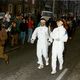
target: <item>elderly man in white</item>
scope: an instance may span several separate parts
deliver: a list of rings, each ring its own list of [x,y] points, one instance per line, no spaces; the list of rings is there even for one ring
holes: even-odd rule
[[[59,70],[62,70],[63,66],[63,56],[64,46],[64,42],[67,42],[68,38],[68,36],[66,30],[63,25],[63,21],[59,20],[57,22],[57,28],[53,28],[55,29],[50,33],[50,37],[49,41],[52,42],[53,42],[52,47],[52,60],[51,64],[52,70],[51,74],[55,74],[56,72],[56,66],[57,64],[56,63],[58,58],[59,64]]]
[[[48,59],[49,61],[48,54],[48,38],[49,40],[48,28],[46,26],[46,20],[45,19],[41,19],[40,22],[40,26],[35,29],[32,35],[31,42],[32,43],[34,43],[35,39],[38,38],[37,45],[37,54],[38,62],[37,62],[39,65],[38,69],[42,69],[44,66],[42,58],[43,55],[44,58],[47,66],[48,65],[49,65]]]

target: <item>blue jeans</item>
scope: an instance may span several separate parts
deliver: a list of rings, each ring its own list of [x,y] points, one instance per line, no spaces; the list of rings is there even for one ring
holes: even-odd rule
[[[26,32],[21,32],[20,34],[20,38],[23,45],[24,44],[26,35]]]
[[[29,28],[28,31],[28,42],[32,41],[31,40],[32,32],[34,30]]]

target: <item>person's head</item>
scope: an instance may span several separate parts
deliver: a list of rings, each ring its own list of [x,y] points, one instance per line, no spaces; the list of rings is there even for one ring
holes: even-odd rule
[[[25,23],[28,23],[28,19],[27,20],[26,18]]]
[[[47,25],[46,24],[46,21],[43,17],[40,21],[40,25],[43,26]]]
[[[16,27],[16,22],[14,20],[12,23],[13,28],[14,27]]]
[[[28,19],[29,21],[32,20],[32,17],[29,16]]]
[[[18,15],[17,13],[16,18],[19,19],[20,17],[19,13]]]
[[[5,13],[9,15],[9,11],[8,11]]]
[[[22,20],[24,24],[26,21],[25,19]]]
[[[58,27],[62,26],[63,25],[63,21],[61,20],[57,20],[57,22],[56,22]]]

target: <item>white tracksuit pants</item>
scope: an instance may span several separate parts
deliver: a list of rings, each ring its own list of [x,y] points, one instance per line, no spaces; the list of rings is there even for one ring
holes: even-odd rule
[[[63,64],[63,56],[64,46],[64,42],[55,41],[53,42],[52,51],[52,62],[51,67],[52,65],[52,70],[55,71],[56,69],[56,68],[57,62],[56,64],[58,58],[59,63],[59,66],[62,66]]]
[[[43,43],[38,41],[37,44],[37,52],[38,64],[43,65],[43,62],[42,55],[43,57],[46,63],[47,61],[48,63],[48,45],[47,45]]]

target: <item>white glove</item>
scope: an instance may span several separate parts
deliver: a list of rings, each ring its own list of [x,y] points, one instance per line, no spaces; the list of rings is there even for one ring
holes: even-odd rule
[[[32,38],[31,41],[32,45],[34,42],[34,40]]]

